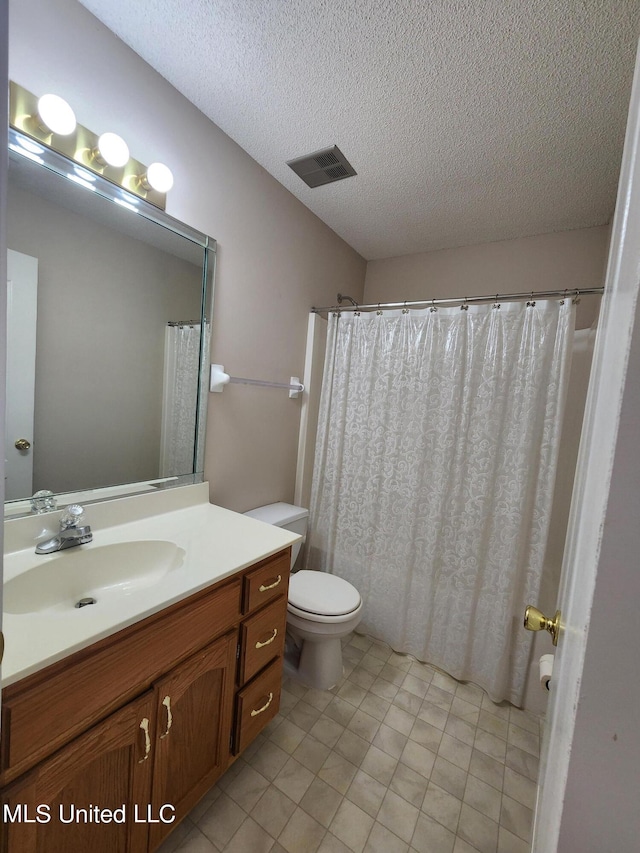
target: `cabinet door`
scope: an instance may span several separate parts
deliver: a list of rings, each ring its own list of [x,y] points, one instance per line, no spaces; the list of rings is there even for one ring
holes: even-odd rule
[[[152,799],[155,813],[165,804],[175,807],[177,820],[181,820],[224,771],[229,761],[237,635],[233,632],[224,636],[188,659],[156,684],[157,716],[155,759]],[[173,827],[169,825],[155,824],[150,827],[150,849],[154,850]]]
[[[93,853],[142,853],[147,850],[148,826],[143,822],[136,822],[136,806],[139,815],[146,816],[150,801],[152,770],[152,726],[155,709],[154,694],[148,692],[105,719],[10,786],[2,794],[2,826],[0,847],[4,853],[70,853],[75,850]],[[107,809],[113,814],[109,822]]]

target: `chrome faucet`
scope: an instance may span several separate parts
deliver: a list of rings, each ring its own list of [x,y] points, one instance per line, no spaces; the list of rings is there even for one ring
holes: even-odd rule
[[[61,517],[59,534],[42,541],[36,547],[36,554],[45,555],[76,546],[91,542],[93,537],[90,526],[84,523],[84,508],[79,505],[69,505]]]

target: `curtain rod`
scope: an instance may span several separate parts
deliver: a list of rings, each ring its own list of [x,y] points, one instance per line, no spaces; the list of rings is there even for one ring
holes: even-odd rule
[[[340,312],[347,311],[366,311],[399,308],[407,308],[420,306],[427,307],[434,307],[446,305],[482,303],[505,301],[516,301],[526,299],[530,300],[556,297],[576,299],[583,295],[602,295],[605,287],[596,288],[575,289],[539,291],[530,291],[525,293],[497,294],[482,296],[447,298],[437,298],[426,300],[356,305],[344,307],[340,305],[323,307],[314,307],[310,309],[311,313],[320,313],[336,311]]]

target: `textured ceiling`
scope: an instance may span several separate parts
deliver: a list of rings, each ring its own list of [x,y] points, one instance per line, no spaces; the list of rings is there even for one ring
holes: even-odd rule
[[[606,223],[613,211],[640,18],[639,0],[511,0],[253,0],[80,0],[91,11],[367,260]],[[355,168],[358,176],[311,190],[285,165],[287,160],[336,144]]]

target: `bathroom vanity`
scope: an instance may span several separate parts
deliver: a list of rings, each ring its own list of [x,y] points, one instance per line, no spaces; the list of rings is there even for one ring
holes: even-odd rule
[[[206,484],[87,507],[95,542],[72,550],[89,555],[90,549],[122,546],[121,559],[126,563],[127,542],[137,554],[142,542],[172,541],[184,556],[144,586],[136,585],[137,571],[115,573],[116,591],[106,581],[87,589],[80,583],[75,594],[87,592],[97,600],[93,605],[75,609],[66,585],[58,602],[34,592],[36,611],[24,612],[24,599],[9,596],[5,621],[7,651],[3,668],[1,772],[3,819],[0,851],[90,850],[94,853],[153,851],[277,712],[279,705],[291,546],[297,536],[206,503],[207,488]],[[6,584],[26,575],[20,561],[30,560],[28,548],[8,552]],[[23,519],[21,532],[7,534],[9,548],[32,535],[35,519]],[[54,572],[73,554],[43,558]],[[84,556],[78,564],[81,570],[89,564]]]

